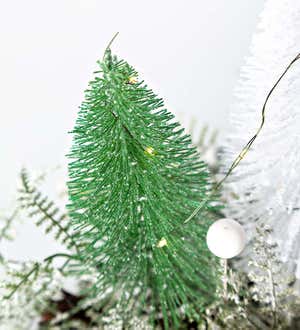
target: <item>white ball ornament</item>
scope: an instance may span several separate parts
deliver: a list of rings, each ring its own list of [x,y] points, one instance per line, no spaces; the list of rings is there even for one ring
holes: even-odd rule
[[[234,220],[225,218],[217,221],[212,224],[209,228],[207,235],[207,245],[210,251],[215,255],[221,258],[225,259],[229,259],[234,257],[240,254],[243,250],[246,244],[246,235],[244,230],[242,226]]]

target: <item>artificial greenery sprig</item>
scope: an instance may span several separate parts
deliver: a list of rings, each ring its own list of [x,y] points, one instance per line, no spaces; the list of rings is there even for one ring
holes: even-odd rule
[[[54,238],[64,244],[71,253],[56,253],[47,257],[41,262],[36,262],[24,273],[15,273],[16,282],[12,283],[8,282],[6,286],[8,293],[3,298],[8,300],[25,284],[31,279],[36,279],[41,269],[48,269],[52,263],[53,260],[57,258],[65,258],[67,263],[71,260],[80,260],[79,250],[79,246],[75,241],[76,236],[74,231],[72,231],[69,221],[67,221],[67,215],[63,213],[60,214],[59,208],[54,206],[54,202],[50,201],[48,197],[42,195],[42,194],[30,181],[29,176],[26,170],[22,169],[20,176],[20,181],[21,185],[19,191],[18,205],[12,216],[8,218],[4,227],[6,229],[0,237],[0,239],[4,237],[6,232],[9,227],[11,222],[21,210],[25,211],[28,217],[37,219],[35,224],[38,226],[45,225],[46,227],[45,233],[51,233],[55,231]],[[65,263],[60,269],[62,272],[64,269]]]
[[[72,230],[70,222],[66,213],[60,213],[59,208],[55,206],[54,202],[50,200],[47,196],[45,196],[30,182],[28,174],[26,170],[22,169],[20,177],[21,185],[19,192],[19,198],[20,206],[27,211],[26,212],[30,218],[36,218],[36,225],[39,226],[44,225],[46,234],[55,231],[54,237],[68,248],[74,248],[78,253],[79,249],[75,240],[74,233]]]

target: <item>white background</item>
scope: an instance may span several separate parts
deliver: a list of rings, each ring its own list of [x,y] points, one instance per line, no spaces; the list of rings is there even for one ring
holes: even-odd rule
[[[248,48],[259,14],[263,7],[263,0],[240,1],[232,0],[215,0],[211,1],[197,0],[106,1],[96,0],[18,0],[0,0],[0,114],[0,154],[1,158],[0,185],[0,208],[8,207],[14,195],[19,170],[24,165],[31,170],[41,170],[60,164],[65,164],[64,156],[68,151],[70,140],[67,132],[71,130],[85,89],[96,67],[96,60],[102,57],[106,45],[115,32],[119,31],[120,35],[113,45],[113,51],[135,66],[145,80],[165,101],[171,111],[177,114],[183,114],[188,118],[196,116],[200,126],[207,123],[213,128],[219,128],[222,134],[226,126],[229,108],[232,100],[232,91]],[[59,248],[50,238],[43,235],[41,230],[28,223],[17,227],[18,240],[13,244],[0,247],[6,255],[25,259],[42,257]]]

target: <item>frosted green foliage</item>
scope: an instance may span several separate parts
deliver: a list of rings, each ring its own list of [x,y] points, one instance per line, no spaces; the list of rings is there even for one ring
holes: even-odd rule
[[[13,330],[36,329],[42,312],[49,303],[49,300],[60,292],[62,279],[60,274],[52,267],[30,262],[25,263],[7,262],[1,268],[1,276],[6,279],[0,283],[0,330]],[[16,290],[13,296],[11,294],[12,290]],[[10,295],[9,301],[4,298]]]
[[[99,268],[99,274],[94,290],[95,295],[112,286],[119,297],[130,308],[151,308],[157,312],[161,311],[167,328],[167,319],[172,319],[174,329],[177,325],[180,305],[182,314],[191,315],[213,300],[215,292],[215,261],[206,247],[205,238],[208,226],[210,225],[209,212],[217,209],[210,200],[200,215],[185,225],[184,221],[207,195],[210,188],[209,175],[205,164],[200,161],[196,149],[192,147],[190,138],[164,107],[163,100],[157,97],[142,81],[137,81],[138,73],[124,61],[111,56],[110,50],[107,50],[103,61],[99,63],[100,68],[86,93],[73,133],[74,137],[69,166],[69,214],[76,229],[82,233],[80,239],[89,240],[89,246],[81,251],[84,261]]]

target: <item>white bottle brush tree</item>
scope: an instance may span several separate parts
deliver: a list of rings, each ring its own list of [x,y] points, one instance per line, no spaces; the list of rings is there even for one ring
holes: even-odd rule
[[[300,158],[300,66],[297,62],[282,79],[268,101],[265,123],[259,137],[249,152],[228,180],[225,191],[227,200],[226,215],[234,218],[243,223],[250,239],[257,223],[268,223],[272,228],[280,248],[283,259],[288,262],[291,270],[300,278],[300,174],[299,170]],[[224,149],[224,168],[227,169],[233,158],[245,143],[259,122],[260,110],[265,98],[272,86],[290,62],[300,51],[300,2],[296,0],[268,0],[266,4],[253,39],[249,57],[241,71],[241,77],[235,92],[235,100],[231,110],[230,121],[231,125]]]

